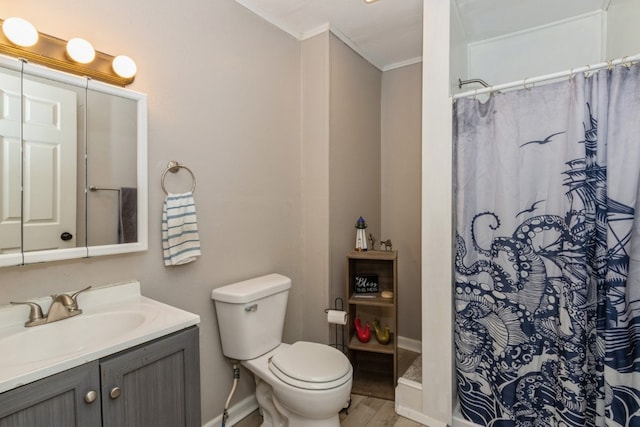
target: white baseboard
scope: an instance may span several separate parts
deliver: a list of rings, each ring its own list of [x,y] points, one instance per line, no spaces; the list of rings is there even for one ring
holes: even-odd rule
[[[422,384],[405,378],[404,377],[400,377],[399,379],[398,377],[398,384],[408,388],[421,394],[422,392]]]
[[[420,340],[413,339],[408,337],[398,336],[398,347],[407,350],[418,353],[421,353],[422,349],[422,345]]]
[[[399,406],[395,406],[396,413],[406,418],[408,418],[418,423],[432,427],[448,427],[447,423],[439,421],[426,415],[412,409],[406,408]]]
[[[231,427],[243,419],[257,409],[258,409],[258,404],[255,395],[251,395],[234,405],[228,409],[229,417],[224,427]],[[222,414],[204,424],[203,427],[220,427],[222,423]]]
[[[422,386],[418,383],[401,377],[398,380],[398,384],[395,390],[395,408],[396,412],[404,411],[406,413],[420,413],[422,408]]]

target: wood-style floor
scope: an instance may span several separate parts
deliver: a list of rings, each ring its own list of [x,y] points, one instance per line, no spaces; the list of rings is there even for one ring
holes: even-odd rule
[[[395,413],[393,401],[358,395],[352,395],[352,403],[347,414],[344,410],[340,415],[341,427],[428,427],[423,425],[402,417]],[[259,427],[262,422],[262,419],[257,410],[235,425],[235,427]]]

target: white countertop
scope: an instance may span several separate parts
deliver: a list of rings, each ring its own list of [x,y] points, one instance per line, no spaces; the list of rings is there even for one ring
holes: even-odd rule
[[[140,295],[140,282],[132,281],[91,289],[78,295],[78,307],[84,312],[74,317],[39,326],[25,328],[24,323],[28,319],[29,307],[12,305],[0,307],[0,393],[103,357],[198,324],[200,320],[199,316]],[[47,313],[51,298],[34,301],[42,304],[43,313]]]

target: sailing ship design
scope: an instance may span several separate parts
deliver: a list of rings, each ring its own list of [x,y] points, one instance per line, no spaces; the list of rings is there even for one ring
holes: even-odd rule
[[[522,426],[603,426],[606,418],[608,426],[640,426],[640,392],[630,386],[632,375],[640,370],[640,300],[628,301],[626,289],[629,266],[628,250],[633,224],[634,208],[609,198],[607,192],[607,167],[598,163],[598,122],[587,103],[588,122],[584,126],[584,156],[567,162],[562,181],[570,208],[565,213],[536,215],[537,208],[525,213],[510,235],[499,235],[500,217],[496,212],[482,212],[475,215],[469,224],[458,224],[470,230],[470,249],[460,231],[456,238],[455,287],[456,318],[454,330],[458,394],[463,415],[476,424],[493,427]]]

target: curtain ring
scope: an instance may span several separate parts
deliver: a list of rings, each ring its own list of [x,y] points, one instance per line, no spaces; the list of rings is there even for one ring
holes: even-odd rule
[[[628,56],[624,56],[621,61],[621,62],[625,67],[630,68],[632,64],[627,60]]]
[[[590,65],[586,65],[587,69],[584,73],[586,79],[587,78],[590,76],[591,69]]]
[[[476,89],[474,89],[473,99],[476,100],[478,89],[477,87]]]
[[[527,80],[530,78],[526,77],[528,78],[524,78],[522,84],[524,89],[530,90],[531,89],[535,86],[535,83],[533,83],[532,82],[531,87],[527,87]]]
[[[573,80],[575,76],[573,69],[572,67],[569,72],[569,81],[573,81]]]
[[[607,60],[607,67],[610,72],[614,67],[613,62],[613,60],[609,59],[611,60]]]

